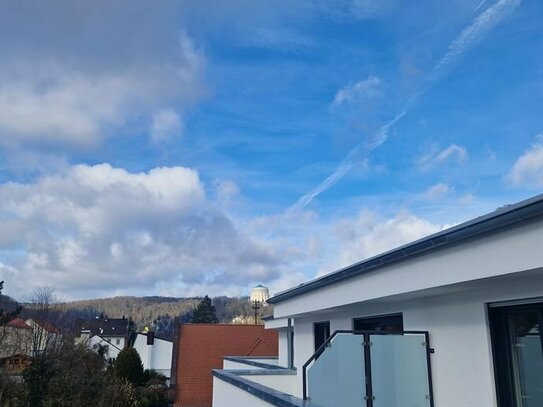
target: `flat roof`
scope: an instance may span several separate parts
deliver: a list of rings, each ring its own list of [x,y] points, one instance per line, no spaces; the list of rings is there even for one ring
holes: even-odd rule
[[[375,256],[315,279],[311,280],[289,289],[276,294],[266,302],[274,304],[326,286],[396,262],[402,261],[414,256],[432,251],[501,229],[518,225],[535,218],[543,216],[543,193],[512,205],[506,205],[488,214],[481,216],[431,235]]]

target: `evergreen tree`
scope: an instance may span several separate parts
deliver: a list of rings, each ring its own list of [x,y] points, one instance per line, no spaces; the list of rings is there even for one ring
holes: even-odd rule
[[[9,311],[9,312],[4,310],[3,306],[3,302],[2,293],[4,281],[0,281],[0,325],[3,325],[7,323],[13,319],[19,314],[21,310],[21,306],[15,306],[13,310]]]
[[[137,351],[133,348],[125,347],[119,354],[114,365],[114,373],[117,378],[126,380],[130,383],[136,386],[141,385],[144,379],[143,373],[144,373],[142,361]]]
[[[191,323],[217,323],[219,322],[217,317],[215,308],[212,304],[211,299],[206,295],[201,301],[198,306],[194,309]]]

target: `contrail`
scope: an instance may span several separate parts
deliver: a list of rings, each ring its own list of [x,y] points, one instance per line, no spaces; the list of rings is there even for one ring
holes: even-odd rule
[[[315,198],[333,186],[359,162],[371,152],[388,140],[388,130],[409,113],[417,99],[421,96],[436,82],[445,76],[459,61],[464,54],[495,27],[511,12],[520,4],[522,0],[500,0],[475,18],[473,22],[467,27],[454,39],[441,59],[434,65],[426,85],[406,102],[399,113],[391,120],[384,124],[376,133],[364,140],[353,148],[338,166],[335,171],[315,188],[300,198],[289,210],[296,210],[304,208]]]
[[[481,0],[479,4],[477,5],[473,11],[474,12],[475,12],[485,4],[487,0]]]

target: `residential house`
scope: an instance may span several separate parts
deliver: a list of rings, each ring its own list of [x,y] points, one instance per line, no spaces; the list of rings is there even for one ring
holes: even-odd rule
[[[32,356],[45,352],[54,348],[60,345],[62,338],[61,330],[50,322],[39,318],[29,318],[25,320],[27,325],[31,327],[32,336],[31,345]]]
[[[19,354],[30,356],[32,347],[32,327],[25,322],[27,321],[17,317],[0,327],[0,358],[6,359]]]
[[[237,357],[227,358],[231,355],[241,355],[251,362],[254,368],[262,362],[274,363],[277,359],[278,345],[277,333],[271,330],[267,330],[261,325],[204,324],[182,324],[177,327],[172,360],[172,374],[170,386],[175,396],[175,407],[211,407],[213,395],[213,384],[212,369],[222,367],[224,358],[230,359],[233,366],[237,364]]]
[[[488,214],[310,281],[275,295],[268,300],[274,307],[273,319],[266,321],[266,328],[279,330],[279,365],[255,369],[247,362],[244,370],[234,370],[226,358],[223,369],[214,371],[213,407],[250,406],[288,406],[447,407],[528,407],[543,406],[543,342],[541,326],[543,319],[543,194],[514,205],[508,205]]]
[[[32,360],[31,357],[25,354],[16,354],[11,356],[5,357],[0,357],[0,366],[4,372],[10,375],[18,375],[22,374],[25,369],[30,365]]]
[[[10,357],[16,355],[24,355],[31,357],[43,352],[55,345],[58,344],[62,337],[60,330],[48,322],[43,322],[36,319],[29,318],[25,320],[18,317],[10,321],[0,328],[0,358]]]
[[[132,346],[139,354],[143,364],[144,369],[154,370],[170,379],[171,375],[171,370],[173,346],[173,342],[157,335],[153,332],[140,332],[135,334],[132,340]]]
[[[106,316],[102,315],[92,320],[80,321],[80,335],[75,339],[76,343],[86,342],[90,349],[98,350],[99,347],[107,347],[109,361],[113,362],[117,357],[120,352],[128,343],[130,328],[130,320],[126,318],[109,318]]]
[[[117,342],[117,338],[114,339],[110,338],[106,339],[100,335],[93,335],[85,339],[88,347],[98,353],[101,350],[105,350],[105,357],[109,362],[111,364],[116,360],[119,354],[122,350],[121,345],[113,344]],[[81,341],[81,339],[76,339],[77,342]],[[119,342],[121,341],[119,338]]]

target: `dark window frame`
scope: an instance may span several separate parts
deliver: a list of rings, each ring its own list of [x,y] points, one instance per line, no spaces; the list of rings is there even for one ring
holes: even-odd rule
[[[487,309],[488,325],[490,334],[494,373],[494,377],[497,401],[498,407],[513,407],[517,405],[517,393],[514,374],[514,366],[513,353],[509,350],[512,348],[513,334],[510,329],[508,319],[511,314],[537,310],[540,312],[540,327],[543,327],[543,302],[531,302],[513,305],[488,304]]]
[[[326,341],[330,336],[331,335],[330,326],[330,322],[329,320],[327,321],[322,321],[314,322],[313,325],[314,350],[316,352]],[[323,334],[319,337],[317,336],[317,332],[319,328],[324,328]]]
[[[387,321],[390,322],[396,320],[395,322],[399,322],[398,329],[391,330],[391,332],[398,331],[404,331],[403,315],[402,311],[398,313],[383,314],[379,315],[374,315],[362,317],[358,317],[352,318],[352,330],[358,330],[377,331],[381,330],[381,326],[376,329],[375,325],[380,324]],[[359,324],[357,327],[357,322],[365,323],[371,326],[361,328]]]

